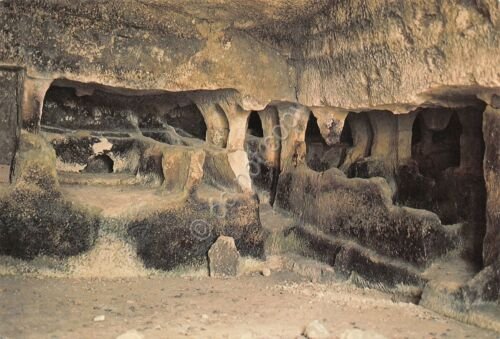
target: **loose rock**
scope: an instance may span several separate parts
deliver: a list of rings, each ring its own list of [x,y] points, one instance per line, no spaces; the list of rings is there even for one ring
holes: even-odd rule
[[[93,321],[96,322],[101,322],[105,320],[105,315],[100,315],[95,317],[94,317]]]
[[[117,337],[116,339],[143,339],[144,337],[144,335],[140,333],[136,330],[130,330],[126,332]]]
[[[340,337],[340,339],[386,339],[386,337],[375,332],[371,331],[366,331],[358,329],[350,329],[352,330],[347,330],[342,333]]]
[[[210,276],[214,277],[235,276],[238,274],[238,270],[240,254],[237,249],[233,238],[224,236],[220,236],[210,249],[208,253],[209,262]]]
[[[319,320],[314,320],[308,325],[304,331],[303,335],[307,338],[311,339],[315,339],[330,338],[330,334],[329,332]]]

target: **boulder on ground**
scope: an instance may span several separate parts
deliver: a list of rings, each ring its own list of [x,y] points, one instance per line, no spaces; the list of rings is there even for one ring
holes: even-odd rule
[[[314,320],[306,327],[303,334],[306,338],[311,339],[315,339],[330,338],[331,336],[329,332],[320,321],[316,320]]]
[[[236,247],[234,239],[232,237],[220,236],[210,249],[208,253],[210,276],[215,277],[236,276],[238,272],[239,261],[240,255]]]

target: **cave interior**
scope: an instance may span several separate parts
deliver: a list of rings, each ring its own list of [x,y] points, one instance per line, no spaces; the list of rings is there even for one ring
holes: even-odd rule
[[[497,71],[499,8],[490,0],[405,3],[327,1],[186,1],[181,4],[171,0],[125,1],[122,6],[105,2],[38,1],[0,0],[0,296],[19,282],[38,285],[30,279],[44,277],[56,285],[79,279],[75,284],[102,279],[114,284],[150,281],[181,286],[174,298],[161,298],[162,302],[185,298],[198,283],[232,293],[241,282],[244,296],[232,297],[233,302],[276,307],[275,314],[294,315],[256,298],[262,293],[270,298],[297,293],[291,299],[347,307],[355,293],[384,298],[391,307],[414,304],[417,308],[400,312],[411,319],[453,318],[456,323],[440,325],[461,329],[456,338],[481,330],[488,339],[500,334],[500,83]],[[212,314],[200,314],[203,324],[196,335],[193,326],[174,324],[189,338],[227,333],[210,321],[232,311],[228,301]],[[25,313],[4,312],[0,297],[0,336],[30,337],[31,330],[12,325]],[[297,334],[307,338],[359,338],[333,329],[333,336],[317,322]],[[415,332],[407,337],[437,337],[436,333]],[[320,312],[311,305],[307,312],[299,308],[302,317]],[[399,330],[385,328],[388,337],[401,337]],[[112,319],[114,309],[94,305]],[[86,324],[76,332],[83,337],[90,335]],[[255,330],[255,337],[265,337],[265,325]],[[154,329],[166,337],[177,337],[160,327]],[[193,300],[178,303],[176,307],[194,307]],[[353,320],[341,324],[361,331]],[[246,284],[258,281],[255,294]],[[377,313],[368,301],[364,311]],[[322,311],[331,330],[334,321]],[[385,323],[375,315],[369,324]],[[270,321],[263,311],[254,315]],[[153,331],[151,320],[143,330]],[[54,337],[69,337],[54,330]],[[368,334],[362,338],[384,338]]]

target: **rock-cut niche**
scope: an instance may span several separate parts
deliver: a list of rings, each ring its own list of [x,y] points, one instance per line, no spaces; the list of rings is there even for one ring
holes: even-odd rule
[[[340,136],[340,141],[333,144],[328,144],[322,134],[316,118],[312,112],[309,117],[305,133],[306,151],[306,161],[308,166],[313,170],[319,172],[323,172],[331,168],[340,168],[345,162],[348,150],[354,146],[354,142],[351,128],[349,120],[349,116],[346,120]]]
[[[62,174],[73,174],[71,181],[75,183],[77,173],[98,175],[111,174],[124,177],[121,182],[135,182],[132,178],[140,178],[140,182],[153,185],[160,185],[164,180],[162,165],[162,155],[158,148],[150,146],[155,143],[184,146],[200,145],[206,140],[207,128],[204,118],[197,106],[186,93],[152,92],[107,87],[95,84],[86,84],[57,79],[46,93],[41,121],[41,129],[56,151],[58,171]]]

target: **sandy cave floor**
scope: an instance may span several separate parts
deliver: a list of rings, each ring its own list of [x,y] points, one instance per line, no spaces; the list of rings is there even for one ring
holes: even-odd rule
[[[443,317],[421,307],[411,304],[393,302],[388,295],[374,290],[360,289],[346,283],[332,284],[311,283],[292,273],[278,272],[269,277],[257,275],[228,279],[220,279],[193,277],[156,277],[106,280],[55,278],[32,278],[17,276],[0,276],[0,337],[13,338],[112,338],[131,330],[136,330],[147,338],[294,338],[301,333],[305,325],[316,319],[321,320],[335,338],[348,329],[357,328],[374,331],[391,338],[497,338],[496,334]],[[105,321],[95,322],[94,318],[101,315],[105,316]]]

